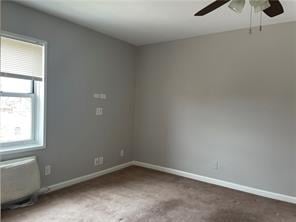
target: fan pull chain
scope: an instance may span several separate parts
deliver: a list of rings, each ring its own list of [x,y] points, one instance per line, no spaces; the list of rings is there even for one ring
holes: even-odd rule
[[[263,14],[261,10],[260,15],[260,26],[259,29],[261,33],[263,28],[262,25],[262,14]]]
[[[250,21],[249,34],[252,34],[252,20],[253,12],[253,8],[251,5],[250,16]]]

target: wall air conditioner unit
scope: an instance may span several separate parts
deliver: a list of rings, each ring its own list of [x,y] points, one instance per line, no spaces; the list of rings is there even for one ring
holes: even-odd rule
[[[40,189],[40,174],[38,165],[35,157],[27,157],[25,158],[17,159],[0,162],[1,184],[1,204],[5,204],[14,203],[18,201],[24,200],[37,193]]]

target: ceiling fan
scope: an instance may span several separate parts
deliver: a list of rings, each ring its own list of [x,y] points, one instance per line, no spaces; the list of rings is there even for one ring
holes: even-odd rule
[[[282,5],[279,0],[249,0],[251,7],[252,11],[254,9],[255,12],[264,12],[267,16],[272,17],[278,16],[284,12]],[[238,13],[241,13],[245,5],[246,0],[217,0],[212,3],[201,10],[194,15],[197,16],[203,16],[213,11],[227,3],[230,2],[229,7],[229,8]]]

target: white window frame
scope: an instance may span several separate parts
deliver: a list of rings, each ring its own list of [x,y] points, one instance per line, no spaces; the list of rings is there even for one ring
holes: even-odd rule
[[[30,97],[32,100],[32,131],[31,133],[32,137],[30,140],[16,141],[0,143],[0,154],[7,154],[19,152],[25,152],[40,149],[46,148],[46,120],[47,88],[47,42],[33,38],[4,31],[1,31],[0,36],[39,45],[43,47],[43,63],[44,75],[42,81],[42,92],[40,92],[42,95],[42,103],[37,106],[37,98],[35,90],[30,93],[0,92],[0,96],[14,97],[12,96],[21,97]],[[35,89],[36,85],[35,81],[25,76],[14,74],[0,72],[4,76],[11,77],[19,79],[27,79],[32,80],[32,89]],[[41,114],[37,112],[42,112]]]

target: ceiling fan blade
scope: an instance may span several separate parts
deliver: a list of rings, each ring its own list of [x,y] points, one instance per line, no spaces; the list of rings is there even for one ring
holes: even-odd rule
[[[264,10],[264,13],[270,17],[274,17],[283,13],[284,11],[282,4],[278,1],[280,0],[269,0],[269,2],[271,6],[268,8]]]
[[[216,0],[216,1],[207,6],[195,14],[194,16],[202,16],[207,14],[222,6],[231,0]]]

